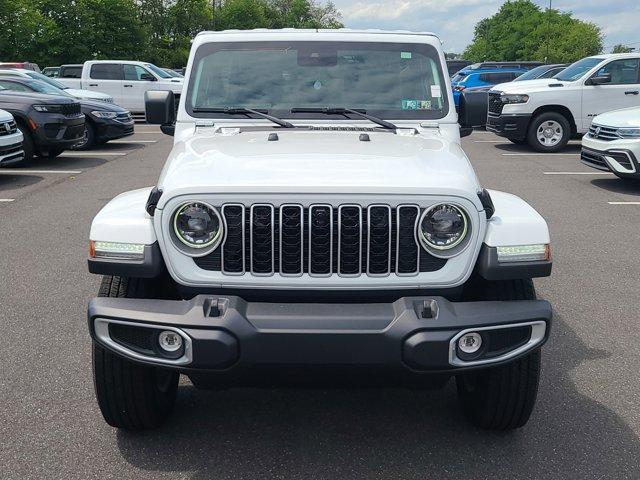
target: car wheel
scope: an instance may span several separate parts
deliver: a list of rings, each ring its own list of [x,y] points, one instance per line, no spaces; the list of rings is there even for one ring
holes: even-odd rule
[[[57,157],[62,154],[65,150],[66,149],[62,149],[58,148],[59,149],[50,149],[41,153],[40,154],[41,157],[52,159]]]
[[[546,112],[540,114],[534,118],[529,127],[527,138],[529,145],[537,151],[547,153],[557,152],[565,147],[569,141],[571,136],[571,127],[566,117],[559,113],[553,112]]]
[[[525,426],[533,410],[537,396],[541,362],[540,348],[506,365],[461,373],[456,376],[458,396],[464,412],[469,421],[479,427],[492,430],[509,430]],[[532,300],[537,298],[532,280],[487,281],[477,278],[465,293],[466,299],[481,300]]]
[[[93,371],[95,392],[98,404],[105,421],[113,427],[129,430],[143,430],[155,428],[164,422],[172,411],[177,393],[179,374],[171,370],[137,364],[112,353],[94,342],[93,347]],[[151,280],[108,276],[104,276],[98,296],[109,297],[148,298],[155,287]]]
[[[24,159],[14,165],[19,166],[28,166],[32,162],[35,152],[35,148],[34,144],[33,139],[30,132],[27,127],[19,123],[18,128],[23,135],[23,143]]]
[[[514,144],[517,145],[523,145],[527,144],[527,140],[525,139],[519,139],[509,138],[509,141]]]
[[[90,148],[95,145],[95,130],[93,126],[89,122],[85,122],[85,126],[83,138],[79,143],[75,144],[72,148],[74,150],[86,150]]]

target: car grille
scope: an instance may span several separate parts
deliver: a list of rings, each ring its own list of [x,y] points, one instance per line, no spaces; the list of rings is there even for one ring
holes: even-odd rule
[[[77,116],[81,114],[81,107],[79,103],[71,103],[67,104],[63,104],[61,105],[61,109],[62,113],[66,116]]]
[[[132,117],[130,113],[131,112],[126,112],[122,113],[118,113],[116,117],[116,120],[122,123],[128,123],[132,121]]]
[[[588,136],[592,138],[607,141],[618,140],[621,138],[618,134],[618,128],[606,127],[592,124],[589,129]]]
[[[503,108],[504,104],[501,99],[501,94],[497,93],[491,93],[491,91],[488,95],[488,113],[496,115],[501,115]]]
[[[202,269],[221,272],[227,275],[239,275],[247,272],[257,276],[279,275],[284,276],[299,276],[303,274],[320,277],[336,274],[347,277],[366,274],[370,276],[407,275],[437,271],[446,264],[446,259],[436,258],[418,245],[415,235],[415,227],[421,212],[417,205],[401,205],[395,208],[381,204],[365,206],[347,204],[338,207],[324,204],[315,204],[306,208],[296,204],[284,204],[277,208],[269,204],[254,204],[250,206],[239,204],[224,204],[221,209],[226,235],[221,247],[206,256],[194,258],[195,263]]]
[[[13,134],[17,132],[17,126],[16,122],[12,120],[13,121],[5,122],[0,122],[0,136],[4,136]]]

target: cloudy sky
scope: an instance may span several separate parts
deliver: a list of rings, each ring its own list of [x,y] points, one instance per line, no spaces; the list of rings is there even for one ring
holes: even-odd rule
[[[417,31],[433,31],[445,42],[445,52],[461,52],[472,39],[474,26],[477,21],[496,12],[505,0],[333,0],[343,15],[343,22],[347,27],[354,28],[406,29]],[[605,35],[604,43],[606,52],[615,44],[620,43],[628,44],[633,43],[635,48],[640,48],[640,2],[636,0],[553,0],[552,7],[565,12],[570,11],[578,18],[596,23],[601,27]],[[537,4],[546,8],[549,0],[533,0]]]

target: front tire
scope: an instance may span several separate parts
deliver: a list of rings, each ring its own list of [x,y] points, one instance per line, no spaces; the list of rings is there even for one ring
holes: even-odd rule
[[[548,153],[556,152],[564,148],[569,142],[571,135],[571,127],[569,122],[565,116],[556,112],[545,112],[536,116],[531,122],[528,130],[527,139],[530,146],[539,152]]]
[[[95,393],[99,407],[106,422],[113,427],[129,430],[143,430],[155,428],[162,424],[170,414],[174,406],[179,378],[178,373],[167,369],[145,366],[131,362],[111,352],[94,342],[93,347],[93,369]],[[105,276],[100,287],[99,297],[149,298],[155,289],[152,280]]]
[[[22,146],[24,153],[24,159],[21,161],[16,163],[15,166],[25,167],[29,165],[32,161],[35,153],[35,148],[33,139],[30,132],[27,127],[18,122],[18,128],[23,135],[23,142]]]
[[[509,430],[519,428],[525,425],[529,419],[536,401],[540,375],[541,359],[540,348],[506,365],[463,373],[456,376],[458,396],[464,412],[469,421],[479,427],[492,430]],[[469,300],[536,300],[536,294],[531,279],[502,281],[488,281],[476,278],[465,295]]]

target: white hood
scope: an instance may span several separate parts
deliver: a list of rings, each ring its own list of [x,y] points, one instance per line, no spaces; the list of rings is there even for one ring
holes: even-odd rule
[[[163,171],[158,185],[163,191],[159,209],[170,198],[181,194],[206,193],[252,193],[262,192],[296,194],[320,193],[401,194],[435,194],[464,197],[478,204],[477,193],[480,187],[467,158],[459,146],[436,133],[406,136],[385,132],[368,132],[371,141],[360,141],[360,131],[320,131],[269,129],[225,135],[214,129],[195,135],[188,140],[176,144]],[[275,132],[279,135],[278,141],[268,141],[268,135]]]
[[[505,93],[516,94],[526,94],[534,92],[547,91],[551,88],[559,90],[563,88],[569,82],[564,82],[551,78],[541,79],[527,80],[516,82],[511,82],[495,85],[491,90]],[[549,85],[563,85],[563,87],[557,86],[553,87],[549,87]]]
[[[78,89],[74,89],[70,88],[65,90],[65,92],[77,98],[82,99],[92,100],[105,101],[112,103],[113,99],[110,95],[95,91],[90,90]]]
[[[597,116],[593,119],[593,124],[621,128],[640,128],[640,107],[633,107],[624,109],[616,110],[604,113]]]

